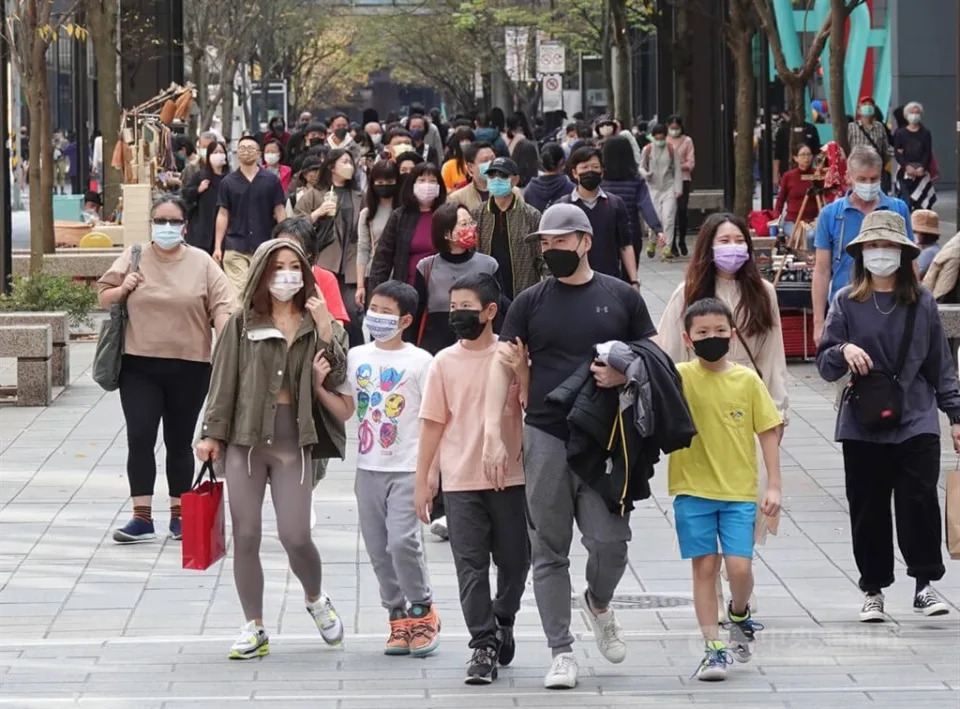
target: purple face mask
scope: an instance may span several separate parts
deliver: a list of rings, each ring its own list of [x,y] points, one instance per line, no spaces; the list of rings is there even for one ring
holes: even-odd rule
[[[749,259],[748,248],[746,244],[724,244],[713,246],[713,258],[715,266],[720,270],[728,274],[735,274]]]

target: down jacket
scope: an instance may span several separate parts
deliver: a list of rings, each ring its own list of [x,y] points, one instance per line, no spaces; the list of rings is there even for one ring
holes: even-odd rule
[[[611,513],[623,516],[634,509],[633,501],[645,499],[651,495],[649,482],[661,452],[668,453],[688,446],[696,433],[690,412],[682,393],[682,382],[671,360],[650,340],[641,340],[627,344],[633,357],[630,364],[640,360],[646,375],[643,386],[650,386],[650,410],[647,415],[652,416],[653,428],[648,436],[642,436],[636,421],[636,403],[623,407],[621,395],[628,389],[600,389],[590,371],[590,362],[586,362],[547,396],[546,401],[565,413],[570,433],[566,448],[568,464],[575,474],[601,495]]]

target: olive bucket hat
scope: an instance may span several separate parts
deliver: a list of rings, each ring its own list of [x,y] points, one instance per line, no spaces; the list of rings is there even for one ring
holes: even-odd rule
[[[878,210],[870,213],[864,218],[859,235],[845,247],[848,254],[855,257],[857,252],[865,243],[875,241],[888,241],[902,247],[903,254],[909,261],[914,259],[920,254],[920,248],[907,236],[905,219],[899,214],[888,210]]]

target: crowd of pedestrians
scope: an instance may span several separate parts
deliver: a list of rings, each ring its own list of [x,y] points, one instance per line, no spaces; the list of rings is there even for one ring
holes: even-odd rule
[[[357,429],[355,490],[361,535],[379,585],[388,655],[428,656],[440,645],[441,623],[422,548],[421,521],[450,541],[471,653],[465,680],[472,685],[492,683],[517,653],[513,628],[529,573],[551,659],[544,687],[575,688],[580,673],[571,630],[571,596],[578,599],[605,660],[622,663],[629,649],[611,603],[628,563],[633,503],[650,497],[654,466],[666,455],[680,555],[691,562],[694,605],[705,645],[694,675],[700,680],[723,680],[732,661],[749,662],[761,624],[752,614],[755,529],[778,516],[783,486],[778,451],[789,416],[788,378],[776,292],[761,274],[746,221],[732,214],[714,214],[699,228],[684,277],[655,328],[637,276],[645,223],[653,231],[646,253],[687,254],[685,212],[695,151],[678,115],[652,128],[648,145],[604,116],[585,140],[576,124],[563,144],[549,142],[540,149],[540,175],[527,179],[518,154],[534,132],[524,116],[482,116],[457,126],[415,109],[404,122],[365,120],[362,128],[340,113],[323,125],[306,116],[292,135],[275,121],[264,135],[240,139],[237,170],[226,169],[226,147],[210,139],[179,199],[165,196],[152,210],[152,244],[124,252],[100,281],[101,303],[128,302],[129,319],[120,390],[127,426],[132,519],[113,536],[125,544],[153,539],[154,443],[162,419],[171,505],[169,534],[180,537],[178,499],[191,485],[193,431],[200,420],[196,457],[224,465],[233,535],[233,574],[245,619],[228,656],[240,660],[269,654],[259,553],[264,492],[270,486],[281,542],[303,591],[305,608],[328,645],[344,642],[344,624],[323,587],[321,559],[310,536],[312,500],[327,459],[347,456],[347,421]],[[846,379],[835,435],[842,444],[855,556],[864,597],[861,621],[886,620],[882,590],[893,582],[891,496],[896,506],[900,547],[916,585],[914,609],[930,616],[948,612],[932,584],[944,575],[936,488],[940,452],[938,408],[950,417],[955,448],[960,449],[960,389],[934,298],[919,282],[912,263],[920,254],[905,202],[881,193],[882,157],[862,145],[849,156],[849,191],[819,216],[814,293],[818,368],[827,381]],[[575,522],[587,554],[585,585],[575,590],[569,567]],[[929,258],[931,273],[945,273],[937,253]],[[730,588],[718,600],[722,564]],[[496,590],[490,589],[490,560],[497,568]]]

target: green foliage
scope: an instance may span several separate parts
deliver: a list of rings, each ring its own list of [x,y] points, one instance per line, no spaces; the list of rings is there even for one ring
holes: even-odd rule
[[[66,276],[58,276],[42,273],[31,276],[14,278],[10,295],[0,295],[0,309],[11,311],[64,311],[69,313],[71,324],[89,326],[93,325],[89,314],[97,304],[97,297],[94,291],[84,282],[74,280]]]

